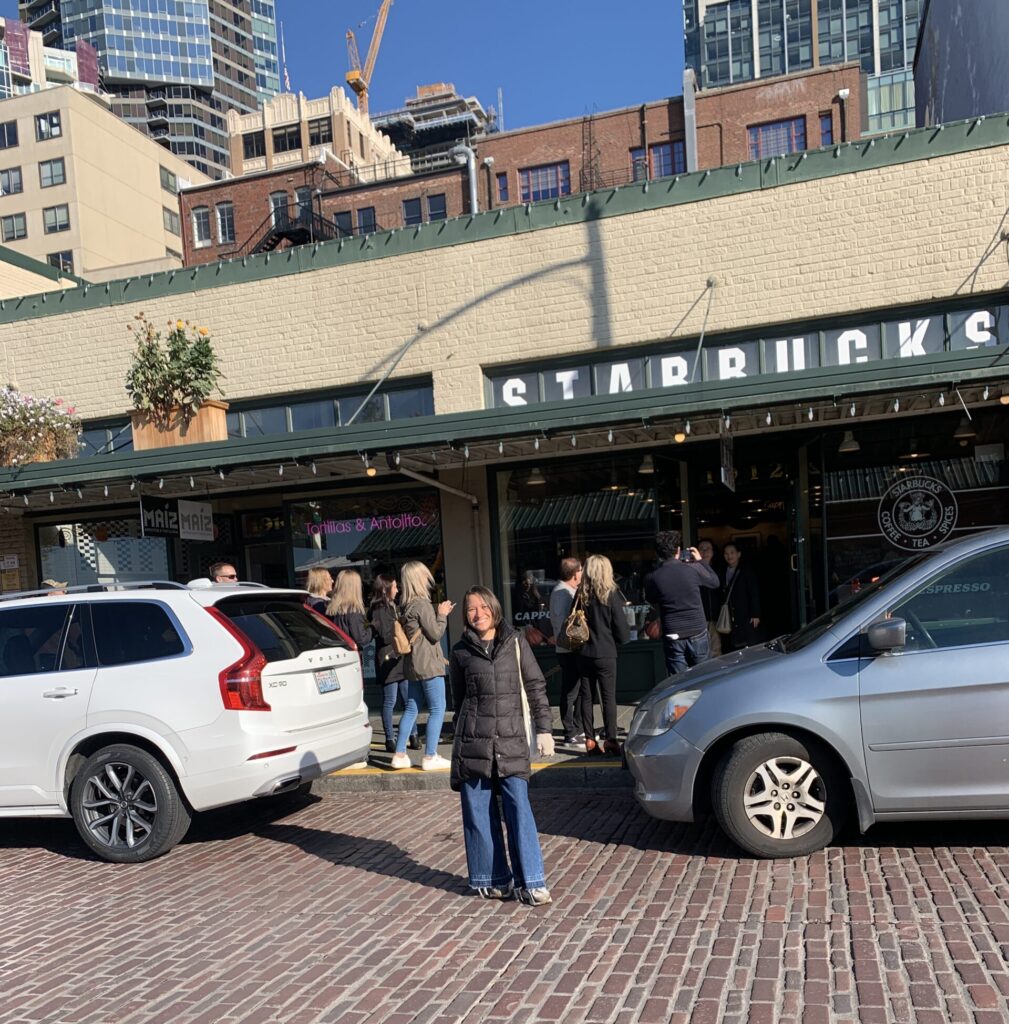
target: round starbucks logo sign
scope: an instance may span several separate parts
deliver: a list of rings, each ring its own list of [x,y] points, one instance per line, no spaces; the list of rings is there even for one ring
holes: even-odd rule
[[[934,478],[922,476],[912,476],[896,480],[884,494],[879,504],[878,519],[880,530],[890,543],[899,548],[912,551],[926,549],[945,539],[955,528],[958,516],[958,508],[956,497],[946,484]]]

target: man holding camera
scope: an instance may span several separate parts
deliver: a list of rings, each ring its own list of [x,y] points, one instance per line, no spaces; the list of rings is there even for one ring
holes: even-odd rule
[[[644,588],[646,599],[660,611],[667,671],[672,675],[685,671],[689,667],[706,661],[709,656],[707,625],[701,594],[701,588],[719,588],[720,582],[717,575],[703,559],[696,547],[681,554],[681,533],[673,530],[657,533],[656,546],[661,565],[647,577]]]

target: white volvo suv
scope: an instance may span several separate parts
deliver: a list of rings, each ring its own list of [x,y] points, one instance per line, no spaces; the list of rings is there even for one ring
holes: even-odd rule
[[[83,840],[99,857],[116,862],[141,862],[167,852],[184,838],[192,813],[257,797],[308,790],[313,778],[367,758],[371,740],[360,659],[353,642],[326,619],[304,606],[305,592],[245,585],[150,583],[111,587],[74,588],[64,593],[13,596],[0,602],[0,817],[71,815]]]

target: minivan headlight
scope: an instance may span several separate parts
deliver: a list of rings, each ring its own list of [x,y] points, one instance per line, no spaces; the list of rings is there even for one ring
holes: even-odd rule
[[[658,702],[643,712],[636,715],[631,731],[631,735],[657,736],[663,734],[673,727],[694,704],[701,694],[701,690],[689,690],[679,692]]]

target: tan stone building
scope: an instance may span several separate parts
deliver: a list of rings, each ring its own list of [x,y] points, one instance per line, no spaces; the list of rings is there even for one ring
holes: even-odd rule
[[[184,184],[205,182],[209,179],[112,114],[99,96],[66,86],[0,100],[0,241],[11,249],[81,276],[99,279],[116,267],[120,277],[129,272],[124,265],[143,263],[149,271],[181,266],[182,245],[177,193]]]
[[[1001,232],[1009,198],[1009,133],[1002,119],[987,119],[593,192],[444,222],[142,278],[0,305],[0,346],[16,362],[23,391],[66,394],[87,418],[90,457],[0,473],[0,554],[17,555],[23,587],[46,575],[79,583],[158,576],[187,579],[217,556],[232,559],[244,578],[295,583],[314,565],[358,567],[366,576],[422,557],[452,598],[478,579],[491,583],[549,665],[552,648],[544,610],[561,556],[607,553],[620,579],[634,638],[621,655],[621,688],[638,692],[663,672],[658,626],[642,594],[658,528],[739,546],[760,580],[762,635],[794,629],[904,556],[950,534],[1009,523],[1007,440],[1009,306]],[[180,316],[211,327],[226,375],[230,439],[193,447],[131,452],[122,384],[131,351],[124,324],[141,309],[156,322]],[[928,512],[891,531],[885,511],[896,482],[910,488],[922,477],[937,482],[947,511],[933,530]],[[213,534],[170,526],[178,502],[196,501],[213,519]]]

